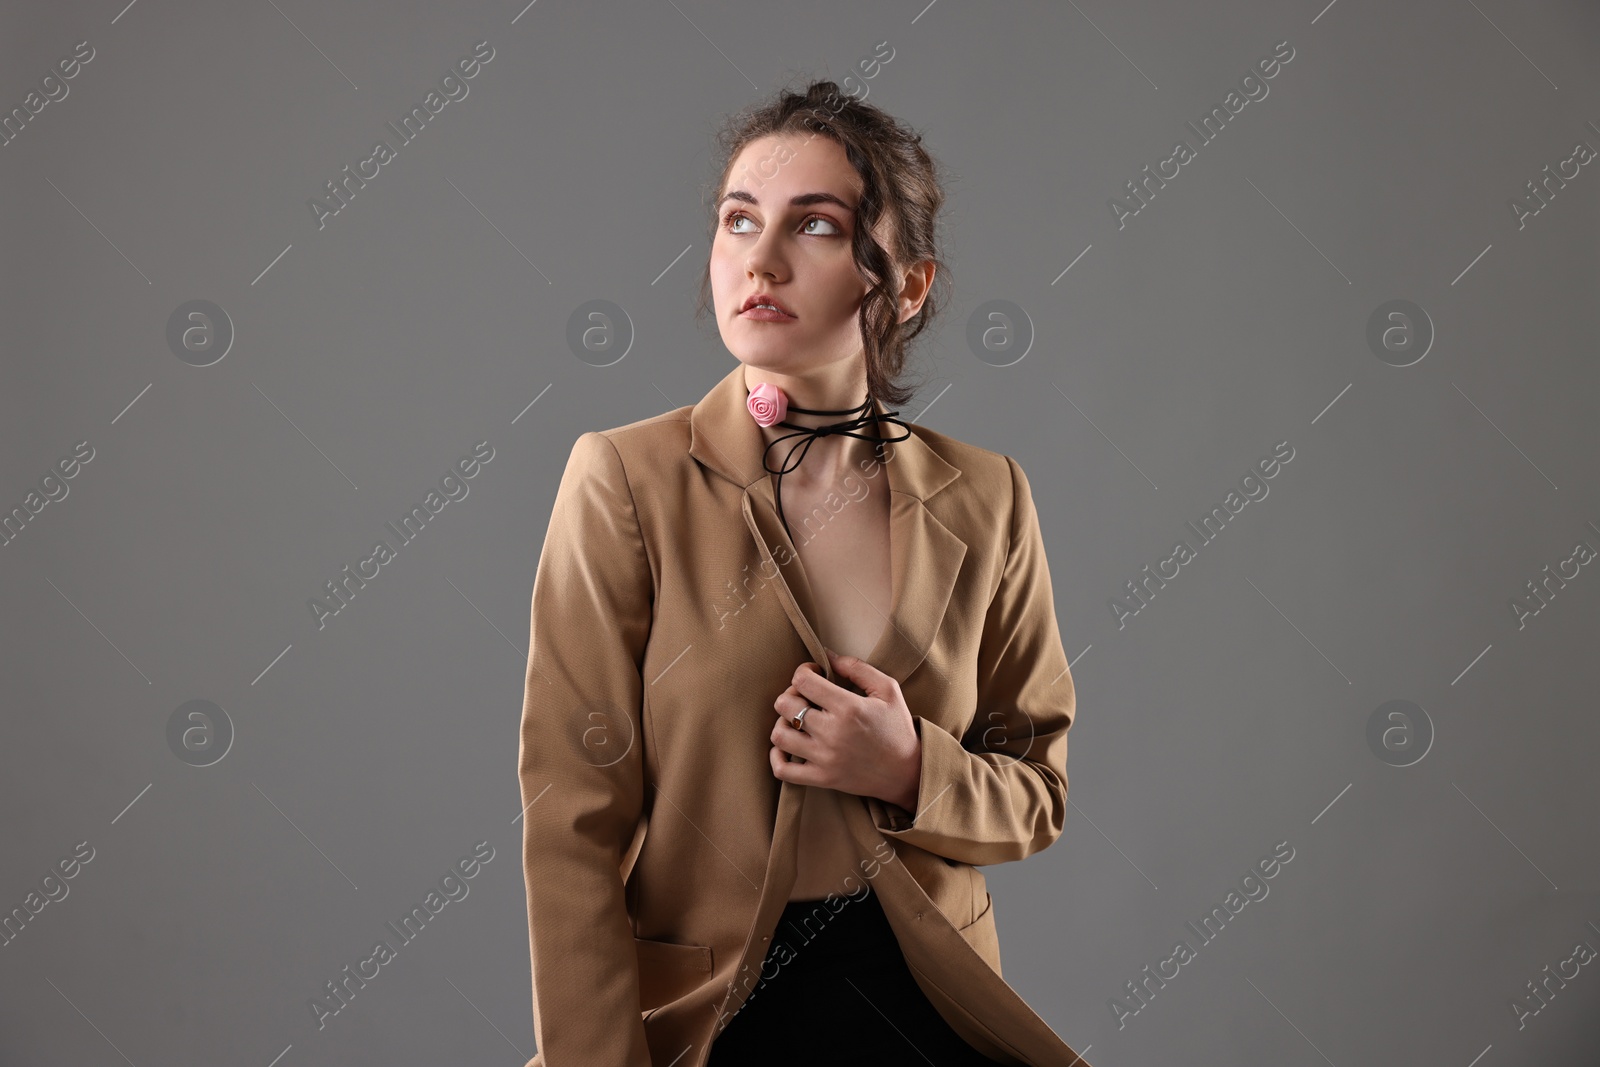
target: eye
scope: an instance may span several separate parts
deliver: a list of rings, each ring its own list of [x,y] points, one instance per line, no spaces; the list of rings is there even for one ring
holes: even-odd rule
[[[814,215],[807,218],[802,225],[808,224],[812,222],[820,222],[828,226],[833,227],[834,232],[818,234],[814,233],[811,235],[820,236],[835,236],[842,235],[842,231],[838,227],[832,220],[825,216],[821,215]]]
[[[802,222],[802,228],[812,223],[821,223],[832,228],[832,232],[817,232],[808,230],[804,231],[808,236],[830,237],[843,236],[843,232],[834,221],[826,216],[818,214],[809,216]],[[749,216],[735,209],[722,217],[722,228],[728,232],[737,235],[745,235],[752,231],[734,229],[739,221],[754,222]]]

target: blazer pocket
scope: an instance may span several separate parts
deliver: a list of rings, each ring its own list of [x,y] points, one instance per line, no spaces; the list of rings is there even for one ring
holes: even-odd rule
[[[960,928],[961,931],[968,931],[977,923],[983,920],[992,910],[992,895],[985,890],[986,903],[984,907],[977,915],[972,922]]]
[[[641,1010],[647,1011],[661,1006],[698,988],[713,970],[713,954],[710,946],[677,943],[635,937],[634,941],[637,955],[640,983]]]
[[[999,976],[1004,977],[1003,973],[997,927],[994,920],[992,905],[992,895],[985,891],[985,905],[974,920],[957,931]]]

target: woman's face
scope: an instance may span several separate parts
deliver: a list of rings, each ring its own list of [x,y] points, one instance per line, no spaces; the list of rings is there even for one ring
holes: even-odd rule
[[[786,135],[761,138],[746,146],[733,162],[717,208],[719,221],[710,256],[710,272],[717,323],[725,346],[743,363],[776,373],[800,375],[829,363],[861,357],[864,345],[856,316],[869,285],[856,268],[850,247],[862,182],[838,143],[829,138]],[[773,322],[745,313],[746,300],[760,293],[773,298],[789,315]]]

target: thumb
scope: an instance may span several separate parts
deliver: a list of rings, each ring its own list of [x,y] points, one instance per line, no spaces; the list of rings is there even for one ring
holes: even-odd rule
[[[831,649],[825,649],[834,670],[847,679],[857,684],[865,695],[880,696],[882,674],[875,667],[858,657],[844,655],[837,653]]]

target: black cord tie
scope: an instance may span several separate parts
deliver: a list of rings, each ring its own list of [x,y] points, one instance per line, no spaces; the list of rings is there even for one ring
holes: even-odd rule
[[[775,490],[779,514],[786,533],[791,533],[784,514],[781,492],[782,475],[797,469],[814,441],[821,437],[840,434],[883,444],[906,440],[911,436],[910,426],[896,417],[899,412],[887,412],[881,417],[871,414],[871,398],[870,393],[863,404],[853,408],[841,409],[810,409],[788,405],[786,411],[813,415],[851,415],[855,417],[817,427],[802,427],[785,420],[775,423],[798,431],[780,437],[769,444],[763,455],[763,466],[769,473],[777,475]],[[766,464],[766,454],[773,446],[794,438],[804,438],[793,443],[785,457],[782,468],[775,470]],[[906,430],[902,436],[889,438],[877,433],[867,434],[855,431],[880,422],[890,422],[901,426]]]

